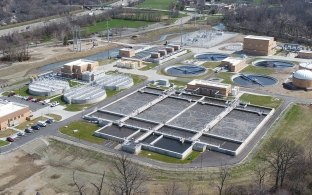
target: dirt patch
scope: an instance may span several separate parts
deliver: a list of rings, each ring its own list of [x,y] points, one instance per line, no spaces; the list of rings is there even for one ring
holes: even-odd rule
[[[1,175],[0,182],[0,192],[2,192],[7,189],[18,184],[19,183],[35,174],[43,170],[44,168],[43,166],[39,166],[34,163],[35,159],[30,154],[26,154],[22,152],[18,152],[16,153],[12,153],[8,158],[3,159],[1,155],[1,160],[2,166],[0,170]]]

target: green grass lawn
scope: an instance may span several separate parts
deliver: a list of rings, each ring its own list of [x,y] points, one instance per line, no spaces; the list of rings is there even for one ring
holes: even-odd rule
[[[141,8],[145,8],[158,9],[167,10],[169,9],[169,5],[173,2],[175,1],[172,0],[145,0],[145,1],[137,6],[137,7]]]
[[[62,119],[62,116],[55,114],[46,114],[46,116],[52,117],[54,120],[59,121]]]
[[[206,62],[203,64],[201,65],[207,68],[213,69],[217,67],[222,63],[220,62]]]
[[[18,132],[16,131],[11,129],[8,129],[0,131],[0,138],[8,137]]]
[[[0,141],[0,147],[4,146],[9,144],[9,142],[1,140]]]
[[[80,83],[74,80],[69,80],[69,85],[70,87],[74,87],[80,85]]]
[[[22,130],[23,130],[27,127],[29,127],[33,125],[37,124],[38,121],[45,121],[49,118],[43,117],[39,117],[37,118],[36,118],[30,121],[26,121],[23,123],[22,123],[15,128]]]
[[[125,20],[121,19],[113,19],[108,21],[108,27],[109,29],[114,28],[120,28],[124,27],[129,28],[137,28],[145,26],[153,23],[154,22],[142,21]],[[91,25],[84,28],[86,31],[86,32],[90,34],[93,33],[104,31],[107,29],[107,22],[105,21],[100,21],[102,22],[98,22],[94,25]]]
[[[274,73],[274,70],[271,68],[267,68],[259,67],[251,65],[247,66],[249,67],[244,68],[241,72],[242,73],[250,73],[259,74],[266,75],[270,75]]]
[[[250,102],[251,104],[263,106],[268,107],[277,108],[282,104],[282,100],[281,99],[275,98],[271,96],[265,96],[250,94],[245,93],[240,97],[240,101],[241,100],[245,102]]]
[[[94,124],[83,121],[75,121],[65,126],[60,128],[59,130],[60,132],[70,136],[76,137],[76,138],[90,142],[100,144],[104,142],[104,139],[93,136],[93,133],[100,127],[96,124]],[[75,133],[74,130],[78,130],[79,131]]]
[[[63,95],[59,96],[50,100],[52,101],[50,102],[57,101],[62,105],[66,107],[64,110],[72,112],[77,112],[87,108],[93,105],[91,104],[68,104],[63,100],[63,96],[61,96]]]
[[[16,90],[13,91],[18,95],[23,96],[31,96],[37,99],[40,98],[38,99],[44,100],[50,97],[44,96],[39,96],[31,95],[29,92],[28,87],[30,86],[26,85]],[[8,94],[7,92],[6,96]]]
[[[233,84],[233,83],[232,79],[231,79],[234,74],[235,73],[223,72],[219,72],[217,76],[222,79],[223,79],[222,83]]]
[[[139,157],[140,156],[148,158],[159,161],[168,163],[181,164],[185,164],[190,163],[197,158],[200,154],[200,152],[194,151],[184,159],[183,160],[172,157],[169,157],[169,156],[157,153],[145,150],[143,150],[139,153]]]
[[[169,82],[177,86],[185,87],[187,84],[188,83],[192,80],[190,79],[186,79],[184,80],[169,80]]]
[[[144,67],[139,69],[139,70],[144,71],[152,69],[157,66],[159,65],[155,63],[144,63],[145,66]]]
[[[132,77],[134,84],[135,85],[136,85],[143,82],[147,80],[147,77],[145,76],[132,74],[128,74]]]

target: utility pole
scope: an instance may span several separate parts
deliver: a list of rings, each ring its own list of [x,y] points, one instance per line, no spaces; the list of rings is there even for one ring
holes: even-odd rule
[[[180,20],[180,39],[181,37],[180,42],[180,46],[184,45],[183,44],[183,38],[182,25],[182,17]]]
[[[108,23],[108,19],[106,22],[107,36],[107,41],[109,45],[109,32]],[[110,52],[108,48],[108,59],[110,59]]]

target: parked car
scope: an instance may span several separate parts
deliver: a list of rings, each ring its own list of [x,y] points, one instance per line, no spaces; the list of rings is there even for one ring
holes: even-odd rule
[[[30,127],[32,128],[30,129],[36,130],[40,130],[40,126],[36,125],[34,125]]]
[[[33,102],[36,102],[37,100],[38,99],[34,98],[30,100]]]
[[[24,136],[26,134],[23,132],[18,132],[17,135],[20,136]]]
[[[51,124],[55,121],[53,119],[49,119],[44,122],[47,124]]]
[[[26,133],[33,133],[33,130],[29,128],[27,128],[23,131]]]
[[[15,140],[13,138],[9,137],[8,136],[6,140],[9,142],[14,142]]]
[[[33,97],[32,96],[28,96],[27,101],[29,101],[33,99]]]
[[[38,121],[37,125],[41,127],[46,127],[46,123],[43,121]]]

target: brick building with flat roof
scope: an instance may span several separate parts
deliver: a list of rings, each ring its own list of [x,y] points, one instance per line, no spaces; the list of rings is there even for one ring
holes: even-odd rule
[[[230,84],[227,84],[202,80],[195,79],[187,84],[187,90],[197,92],[197,94],[208,96],[223,96],[227,97],[232,92],[232,88]]]
[[[255,55],[266,56],[275,54],[274,53],[274,49],[276,46],[276,41],[274,41],[274,37],[261,36],[257,36],[249,35],[244,38],[243,46],[243,50],[246,54]]]
[[[0,101],[0,131],[8,129],[11,126],[19,124],[25,122],[26,120],[30,115],[30,110],[28,106],[16,103],[10,102]]]
[[[62,68],[61,67],[61,72],[62,76],[70,78],[81,79],[83,73],[87,71],[90,72],[94,71],[99,65],[99,62],[85,59],[81,59],[74,61],[64,64]]]

